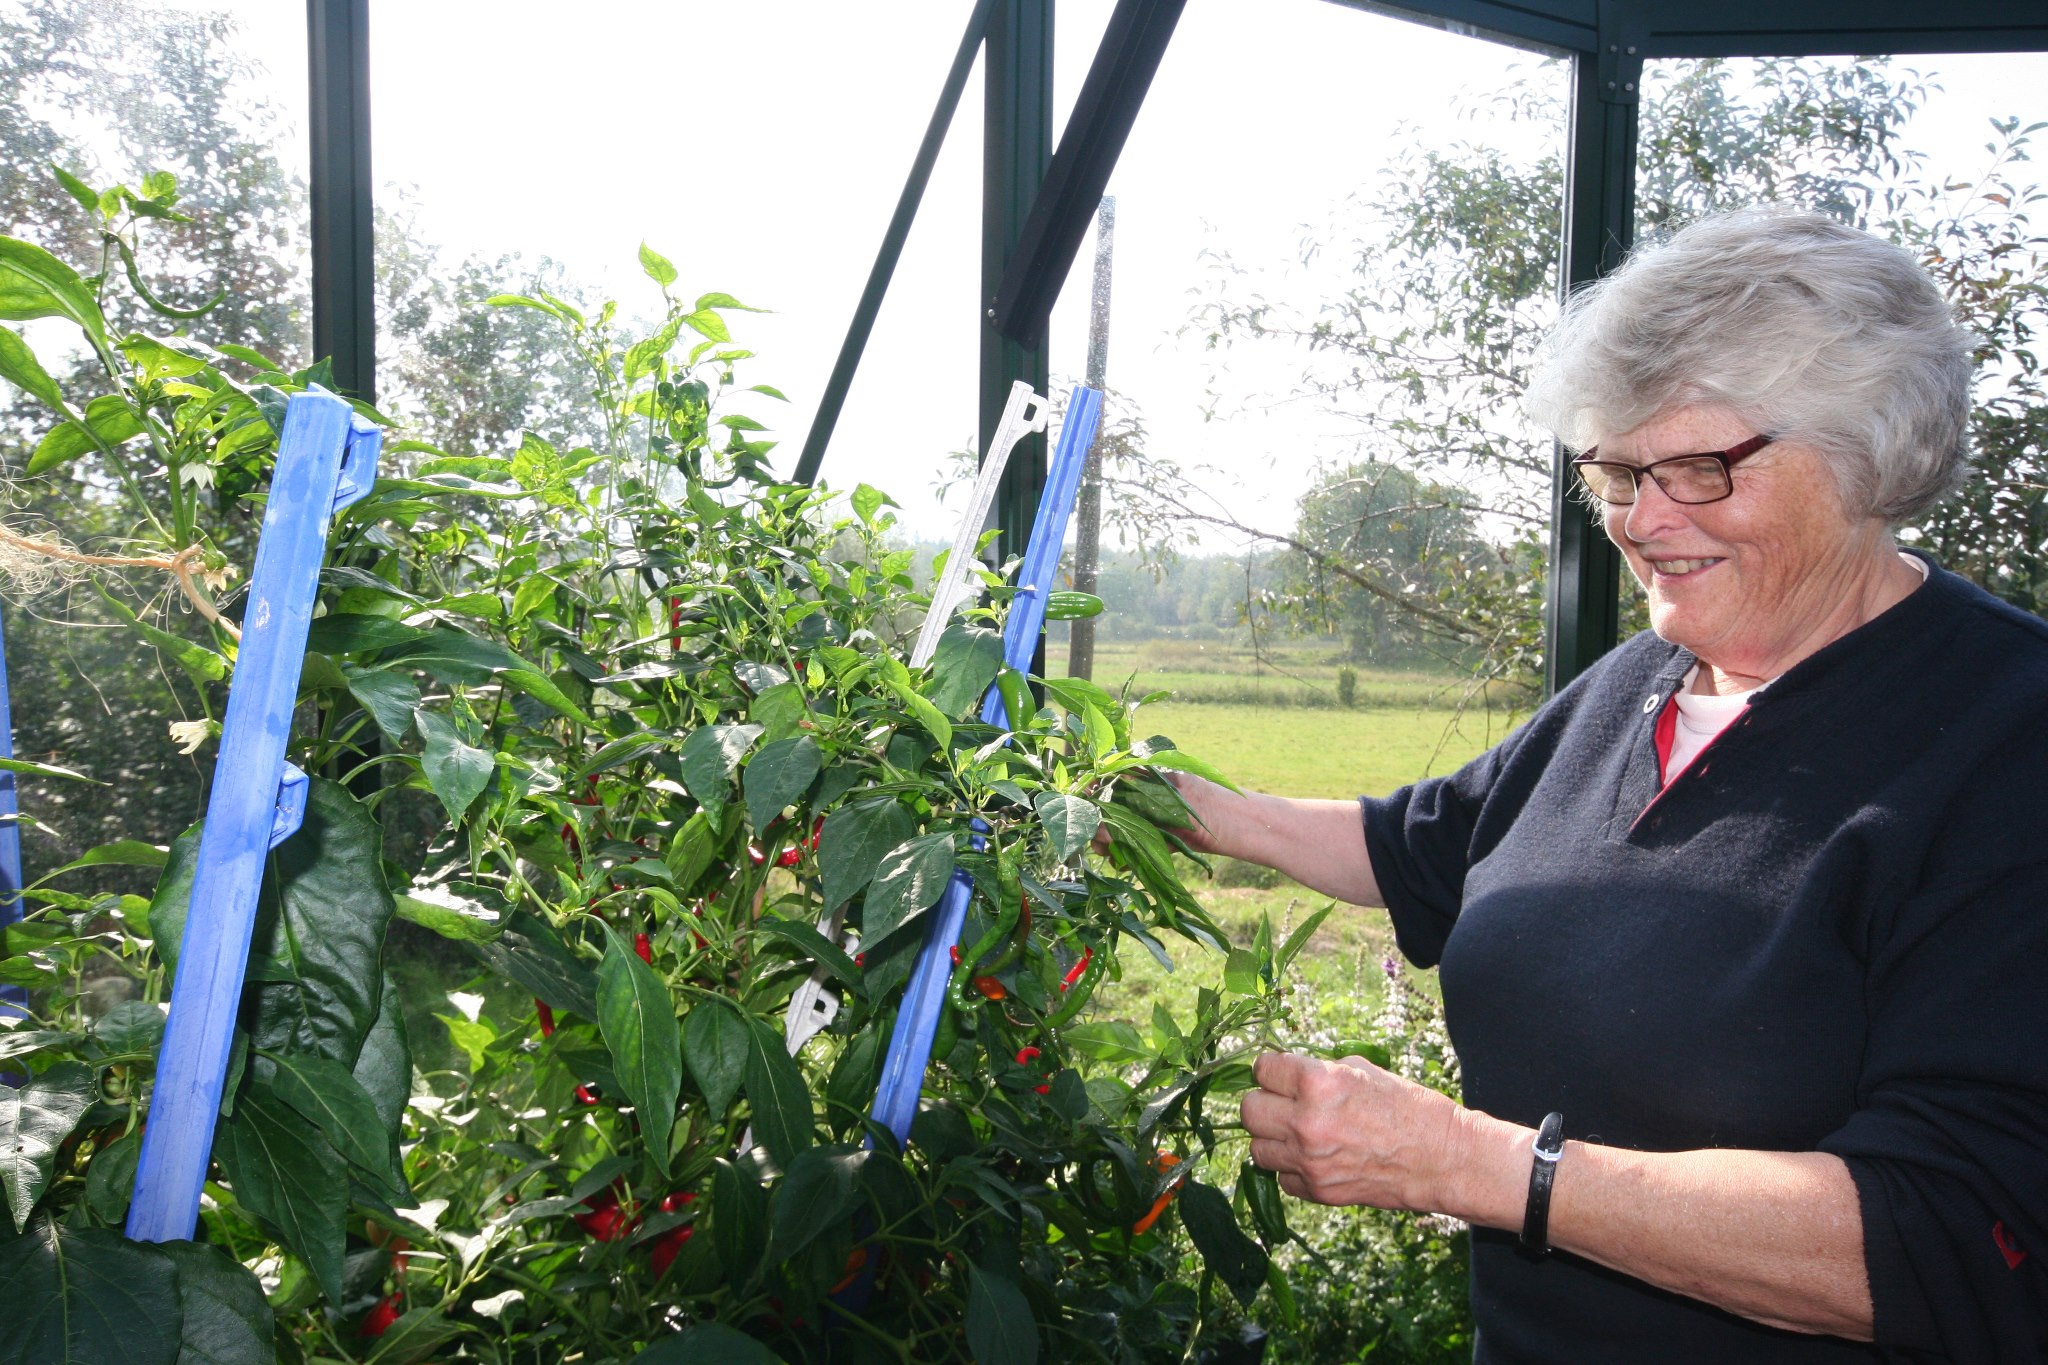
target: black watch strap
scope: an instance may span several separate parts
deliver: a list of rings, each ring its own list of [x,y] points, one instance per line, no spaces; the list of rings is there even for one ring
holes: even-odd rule
[[[1527,1203],[1520,1241],[1525,1251],[1540,1256],[1548,1253],[1547,1230],[1550,1200],[1557,1162],[1563,1153],[1564,1141],[1562,1134],[1563,1119],[1561,1113],[1553,1112],[1545,1117],[1532,1144],[1533,1158]]]

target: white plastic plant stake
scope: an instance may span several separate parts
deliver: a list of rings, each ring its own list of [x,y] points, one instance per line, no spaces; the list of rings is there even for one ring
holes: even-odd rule
[[[969,572],[978,565],[974,550],[984,528],[1004,470],[1016,444],[1027,435],[1046,429],[1050,405],[1022,381],[1014,381],[1002,418],[977,478],[972,497],[939,581],[934,584],[931,603],[908,663],[913,669],[930,664],[939,639],[967,591]]]

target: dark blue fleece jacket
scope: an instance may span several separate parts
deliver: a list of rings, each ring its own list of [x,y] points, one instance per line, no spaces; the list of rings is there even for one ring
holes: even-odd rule
[[[1563,1253],[1531,1261],[1505,1232],[1474,1230],[1472,1287],[1481,1361],[1627,1362],[2048,1361],[2048,626],[1935,567],[1928,582],[1895,607],[1787,671],[1659,795],[1655,717],[1695,660],[1648,633],[1616,649],[1499,746],[1453,775],[1362,802],[1370,857],[1405,953],[1419,965],[1437,965],[1469,1106],[1530,1126],[1559,1109],[1569,1137],[1651,1151],[1721,1148],[1832,1152],[1846,1161],[1860,1195],[1877,1346],[1771,1330]]]

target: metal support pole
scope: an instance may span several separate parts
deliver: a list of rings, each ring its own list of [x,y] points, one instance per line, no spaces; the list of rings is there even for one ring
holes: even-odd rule
[[[1627,34],[1605,21],[1615,6],[1603,3],[1602,52],[1575,55],[1564,219],[1563,284],[1566,295],[1618,267],[1632,242],[1641,54]],[[1566,452],[1558,447],[1553,470],[1552,534],[1546,608],[1546,690],[1554,694],[1617,643],[1621,555],[1606,537],[1597,516],[1575,495]]]
[[[1014,382],[1021,380],[1036,391],[1047,392],[1049,373],[1044,341],[1028,349],[1002,335],[994,325],[994,301],[1052,156],[1053,0],[1000,0],[990,17],[986,44],[982,243],[979,449],[988,450]],[[1029,542],[1039,494],[1046,478],[1046,444],[1043,434],[1026,437],[1015,452],[998,496],[999,555],[1020,555]],[[1030,671],[1043,674],[1042,645]]]
[[[289,400],[243,618],[243,630],[199,849],[151,1108],[139,1160],[127,1228],[130,1238],[146,1241],[187,1240],[194,1232],[239,1009],[267,852],[296,831],[304,814],[308,779],[284,759],[331,514],[371,491],[382,434],[331,393],[306,393]]]
[[[314,358],[331,357],[336,389],[372,403],[376,398],[373,182],[371,164],[368,22],[369,0],[307,0],[309,71],[309,201],[311,238],[312,330]]]

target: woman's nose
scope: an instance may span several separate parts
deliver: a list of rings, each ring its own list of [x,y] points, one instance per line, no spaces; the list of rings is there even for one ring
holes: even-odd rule
[[[1686,507],[1669,496],[1652,476],[1639,472],[1635,477],[1636,490],[1634,502],[1627,507],[1624,526],[1630,538],[1639,542],[1646,541],[1685,524],[1687,517]]]

